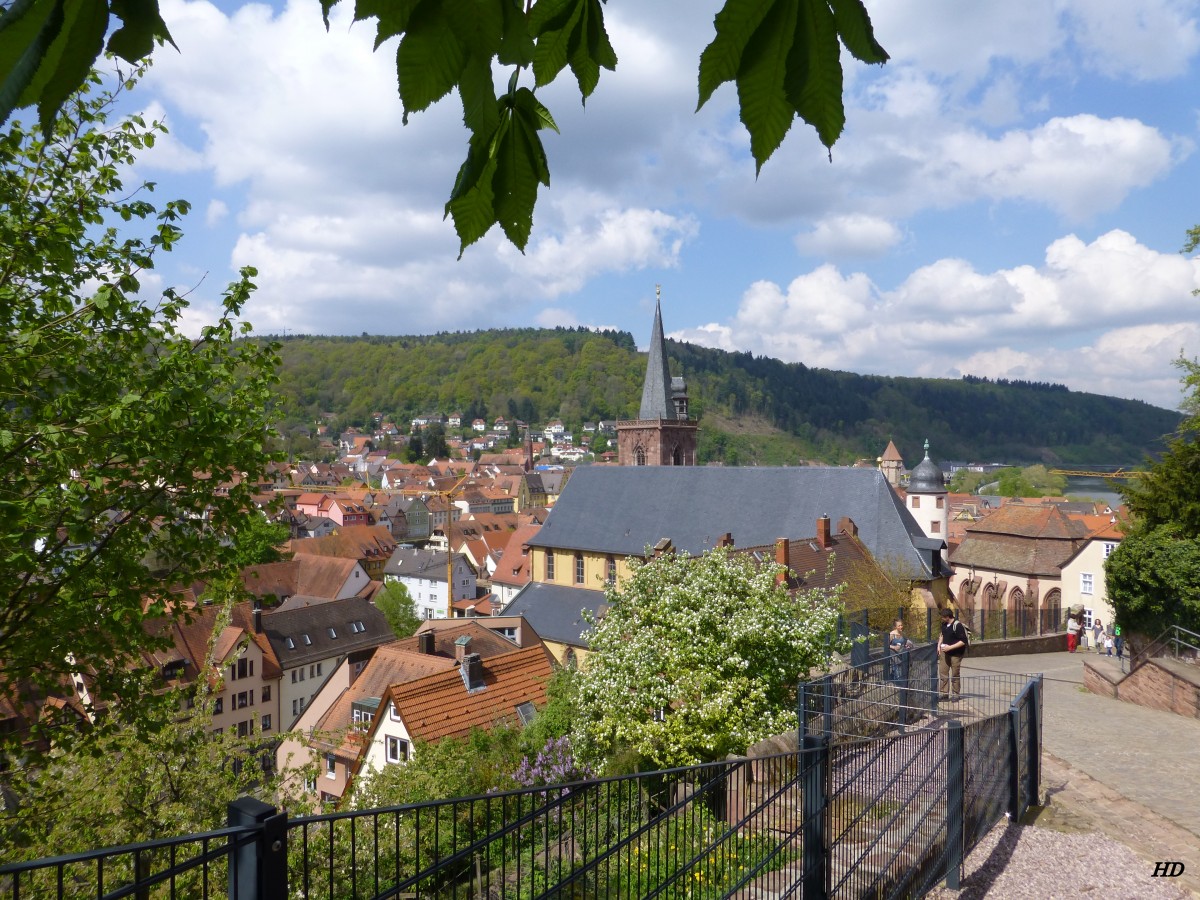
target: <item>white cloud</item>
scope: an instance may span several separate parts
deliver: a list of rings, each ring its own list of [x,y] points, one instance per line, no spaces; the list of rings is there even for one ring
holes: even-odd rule
[[[883,218],[862,214],[834,215],[818,222],[811,230],[796,235],[794,241],[798,251],[806,255],[816,255],[833,258],[880,256],[900,242],[902,234],[895,225]]]
[[[224,202],[218,199],[211,199],[207,206],[205,220],[207,225],[211,227],[218,224],[227,217],[229,212],[228,205]]]
[[[1185,74],[1190,62],[1200,49],[1200,32],[1198,28],[1195,3],[1188,0],[1070,0],[1065,5],[1073,27],[1074,41],[1082,49],[1086,65],[1113,79],[1129,77],[1139,80],[1156,80]]]
[[[785,290],[770,281],[758,281],[747,288],[732,319],[678,332],[682,338],[709,346],[767,354],[784,360],[843,370],[942,377],[970,374],[1066,383],[1072,389],[1148,399],[1172,407],[1178,394],[1171,364],[1182,348],[1188,355],[1200,352],[1200,328],[1190,320],[1191,290],[1200,286],[1200,261],[1149,249],[1124,232],[1113,231],[1088,244],[1071,235],[1048,247],[1045,264],[981,273],[963,260],[944,259],[918,269],[893,290],[882,290],[861,273],[844,274],[828,264],[792,280]]]

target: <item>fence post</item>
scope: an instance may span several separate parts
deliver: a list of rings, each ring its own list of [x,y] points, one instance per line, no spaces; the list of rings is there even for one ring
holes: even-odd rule
[[[1040,796],[1040,751],[1041,747],[1040,720],[1042,681],[1040,676],[1032,682],[1027,698],[1027,702],[1029,706],[1029,726],[1027,752],[1028,756],[1026,761],[1028,769],[1031,798],[1031,802],[1038,803]]]
[[[287,847],[287,813],[277,813],[276,808],[251,797],[242,797],[227,805],[228,826],[233,827],[248,827],[259,826],[256,834],[250,838],[231,837],[230,866],[228,893],[230,900],[285,900],[288,894]]]
[[[828,888],[829,856],[826,845],[825,824],[829,801],[828,791],[829,745],[825,736],[810,735],[804,738],[803,753],[802,810],[803,854],[802,895],[806,900],[826,900]]]
[[[803,681],[799,683],[798,696],[798,704],[799,736],[802,744],[807,732],[807,728],[806,713],[809,705],[808,698],[808,682]]]
[[[823,698],[823,717],[822,732],[825,737],[830,737],[832,732],[833,698],[833,675],[830,674],[823,677],[821,681]]]
[[[935,653],[933,662],[930,668],[929,682],[927,695],[928,697],[928,704],[930,712],[936,715],[938,710],[939,696],[939,671],[941,654]]]
[[[947,865],[946,888],[959,890],[963,860],[965,792],[965,745],[962,721],[954,720],[948,723],[947,740],[948,759],[946,829]]]
[[[1014,825],[1018,820],[1021,814],[1020,804],[1021,800],[1021,758],[1019,750],[1020,732],[1020,708],[1013,704],[1009,710],[1008,718],[1009,732],[1009,765],[1010,771],[1008,812]]]

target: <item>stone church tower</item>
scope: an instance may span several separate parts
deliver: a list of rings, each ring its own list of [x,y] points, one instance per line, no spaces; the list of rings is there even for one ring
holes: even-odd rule
[[[695,466],[698,431],[697,423],[689,418],[686,386],[683,377],[670,377],[661,315],[661,299],[658,295],[650,344],[639,417],[635,420],[617,421],[618,458],[620,465]]]

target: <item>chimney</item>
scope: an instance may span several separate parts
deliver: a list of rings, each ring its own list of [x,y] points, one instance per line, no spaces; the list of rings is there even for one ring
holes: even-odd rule
[[[775,559],[776,563],[783,567],[785,571],[778,573],[776,580],[777,584],[786,586],[790,575],[790,546],[787,538],[778,538],[775,545]]]
[[[471,640],[470,635],[462,635],[455,640],[455,658],[460,664],[464,662],[465,657],[469,655],[467,649]]]
[[[474,653],[464,655],[461,664],[460,673],[465,686],[469,692],[484,688],[483,673],[481,655]]]
[[[653,548],[654,558],[659,558],[669,553],[673,552],[672,542],[670,538],[662,538]]]
[[[732,548],[734,544],[731,531],[722,534],[718,540],[716,546],[726,548],[724,547]]]
[[[831,545],[830,520],[827,514],[817,519],[817,544],[820,549],[828,549]]]
[[[417,635],[418,639],[418,652],[427,655],[433,655],[435,651],[435,635],[431,630]]]

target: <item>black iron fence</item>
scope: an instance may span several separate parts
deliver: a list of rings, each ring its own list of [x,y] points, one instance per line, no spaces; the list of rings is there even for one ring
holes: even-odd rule
[[[963,676],[963,699],[948,707],[928,690],[927,648],[916,648],[898,682],[887,658],[808,683],[801,688],[803,735],[796,750],[775,755],[390,808],[293,818],[249,797],[231,804],[229,828],[209,833],[0,867],[0,887],[9,897],[239,898],[243,900],[366,898],[613,898],[769,896],[783,897],[918,896],[942,879],[957,887],[963,858],[1005,813],[1019,817],[1038,796],[1041,708],[1040,678]]]
[[[1012,610],[981,608],[961,611],[960,618],[969,629],[972,642],[1006,640],[1064,633],[1066,611],[1053,608]],[[840,616],[837,628],[838,634],[855,639],[850,654],[855,665],[886,654],[888,636],[894,622],[871,624],[879,618],[864,610]],[[936,643],[941,624],[938,609],[915,611],[910,608],[899,607],[895,618],[904,621],[906,637],[917,643]]]

